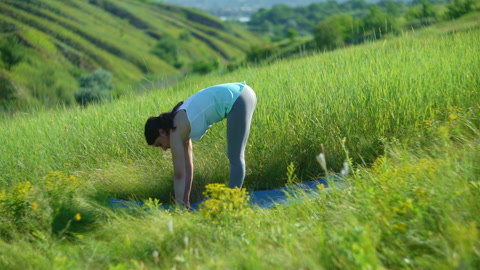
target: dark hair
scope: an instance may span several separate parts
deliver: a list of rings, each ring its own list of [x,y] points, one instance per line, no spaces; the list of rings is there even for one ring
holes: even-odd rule
[[[153,145],[156,139],[160,136],[159,131],[160,128],[164,130],[169,134],[170,130],[175,130],[176,127],[173,126],[173,120],[176,113],[178,109],[183,103],[183,101],[177,104],[172,110],[171,112],[166,112],[161,114],[157,117],[149,117],[145,125],[145,137],[148,145]]]

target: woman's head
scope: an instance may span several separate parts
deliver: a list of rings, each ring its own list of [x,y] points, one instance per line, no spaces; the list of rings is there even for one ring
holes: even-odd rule
[[[148,118],[145,127],[145,137],[148,145],[153,145],[158,137],[160,136],[160,128],[168,135],[169,135],[170,130],[175,130],[174,122],[173,121],[175,114],[177,110],[183,103],[182,101],[175,106],[171,112],[162,113],[157,117],[152,117]]]

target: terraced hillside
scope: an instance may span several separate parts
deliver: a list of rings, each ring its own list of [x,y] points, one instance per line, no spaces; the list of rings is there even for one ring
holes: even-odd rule
[[[216,18],[196,10],[145,0],[72,0],[68,1],[54,0],[1,0],[0,5],[0,40],[2,60],[0,64],[0,78],[4,86],[0,98],[3,103],[8,99],[35,100],[46,103],[72,102],[72,93],[78,89],[78,78],[83,74],[90,73],[99,68],[106,69],[112,73],[117,92],[121,92],[130,87],[132,83],[146,78],[159,77],[166,78],[190,72],[195,65],[213,63],[218,66],[234,64],[243,60],[252,43],[256,43],[257,37],[243,29],[224,23]]]

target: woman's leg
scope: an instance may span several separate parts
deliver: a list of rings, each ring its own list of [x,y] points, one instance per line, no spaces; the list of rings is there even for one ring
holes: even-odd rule
[[[230,163],[230,169],[229,188],[242,187],[245,176],[246,167],[245,166],[244,154],[250,130],[251,120],[257,103],[257,99],[255,93],[249,86],[245,86],[241,94],[235,102],[230,112],[227,117],[227,138],[228,148],[227,152]]]

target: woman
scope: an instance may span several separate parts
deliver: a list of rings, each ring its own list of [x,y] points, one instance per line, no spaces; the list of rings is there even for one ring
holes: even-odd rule
[[[227,128],[228,156],[230,164],[229,188],[242,187],[245,176],[245,168],[244,153],[250,130],[251,119],[257,103],[255,92],[244,82],[242,83],[229,83],[212,86],[202,90],[175,106],[171,112],[163,113],[156,117],[150,117],[147,121],[145,127],[145,135],[147,144],[163,148],[164,150],[171,149],[174,169],[174,179],[175,201],[179,204],[187,207],[191,206],[189,200],[193,177],[192,144],[191,140],[199,141],[213,124],[227,118]]]

